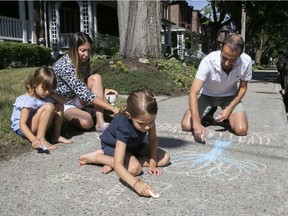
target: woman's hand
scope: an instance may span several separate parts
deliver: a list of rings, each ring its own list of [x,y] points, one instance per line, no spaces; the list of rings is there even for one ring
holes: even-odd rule
[[[118,92],[116,90],[112,89],[105,89],[104,92],[105,97],[107,94],[114,94],[118,96]]]
[[[163,170],[160,169],[156,167],[149,167],[147,168],[148,170],[149,175],[150,174],[154,174],[158,176],[162,175],[163,174]]]
[[[115,105],[113,111],[112,109],[113,115],[113,116],[117,116],[120,112],[120,108],[119,108],[116,106]]]

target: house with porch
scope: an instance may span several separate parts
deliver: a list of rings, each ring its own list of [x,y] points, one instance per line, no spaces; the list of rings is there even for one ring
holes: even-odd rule
[[[42,44],[52,49],[53,55],[57,58],[67,52],[70,39],[75,32],[82,31],[87,33],[93,38],[97,34],[107,34],[115,36],[119,35],[117,11],[117,1],[89,1],[85,0],[63,1],[55,1],[41,0],[37,1],[21,0],[16,1],[0,1],[0,40],[9,41],[16,41],[25,43]],[[194,49],[205,51],[205,41],[201,39],[203,35],[202,26],[200,22],[200,15],[199,11],[194,11],[192,7],[188,6],[187,2],[183,1],[163,0],[161,40],[163,45],[163,50],[169,46],[176,49],[181,59],[186,55],[188,50],[194,46]]]
[[[113,35],[118,36],[117,1],[53,1],[41,0],[37,1],[19,0],[17,1],[0,1],[0,40],[5,41],[13,41],[26,43],[41,44],[51,48],[55,57],[62,55],[67,51],[70,39],[75,32],[82,31],[88,33],[92,38],[98,33]]]
[[[193,55],[197,57],[202,57],[198,55],[201,53],[209,53],[209,39],[206,28],[208,28],[201,23],[202,14],[198,10],[194,10],[192,5],[190,7],[186,1],[172,1],[167,9],[168,19],[174,25],[171,25],[171,44],[169,44],[173,50],[177,50],[177,53],[180,59],[184,59],[186,56]]]
[[[36,43],[35,33],[34,26],[34,6],[33,1],[22,1],[0,1],[0,40],[5,41],[14,41],[26,43]]]

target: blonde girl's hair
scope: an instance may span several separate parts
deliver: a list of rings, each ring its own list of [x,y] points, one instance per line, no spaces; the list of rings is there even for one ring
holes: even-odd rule
[[[156,115],[158,110],[158,108],[155,96],[152,92],[146,89],[141,89],[143,90],[138,90],[134,91],[128,96],[126,106],[124,110],[130,114],[131,116],[135,118],[145,114]]]
[[[88,71],[89,69],[90,71],[90,59],[83,65],[79,59],[78,48],[82,45],[88,42],[92,47],[93,43],[93,42],[90,36],[87,34],[83,32],[79,32],[75,34],[74,34],[72,38],[69,43],[68,55],[70,58],[74,66],[75,70],[75,76],[82,80],[83,81],[82,69],[86,67]]]
[[[25,88],[27,92],[34,94],[36,93],[36,87],[42,84],[42,88],[46,90],[52,90],[56,89],[57,85],[57,79],[54,73],[53,69],[50,68],[46,66],[41,66],[43,67],[38,68],[33,74],[29,76],[25,84]]]

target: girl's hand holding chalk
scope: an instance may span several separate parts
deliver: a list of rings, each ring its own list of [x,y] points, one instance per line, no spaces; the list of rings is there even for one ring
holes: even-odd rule
[[[148,191],[151,197],[156,198],[156,199],[160,197],[160,194],[156,193],[154,193],[150,190],[148,188]]]

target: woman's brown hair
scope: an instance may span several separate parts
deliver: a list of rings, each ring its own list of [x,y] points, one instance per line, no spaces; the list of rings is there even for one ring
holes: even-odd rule
[[[79,32],[75,34],[74,34],[72,38],[69,43],[69,45],[68,54],[74,66],[76,75],[78,77],[83,81],[82,71],[82,67],[88,67],[89,71],[90,69],[90,59],[84,64],[86,65],[81,64],[81,63],[79,60],[78,50],[79,46],[80,46],[88,42],[92,47],[93,43],[93,42],[90,36],[87,34],[83,32]]]

